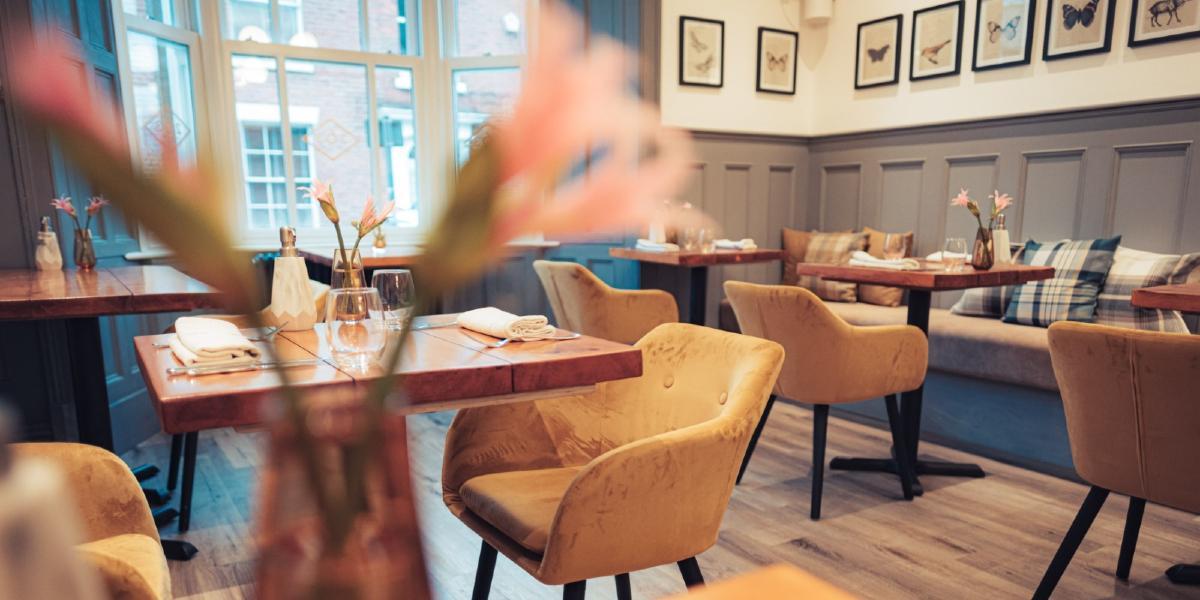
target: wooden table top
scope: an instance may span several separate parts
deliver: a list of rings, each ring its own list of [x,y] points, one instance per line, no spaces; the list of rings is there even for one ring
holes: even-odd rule
[[[0,319],[44,319],[90,317],[106,315],[181,311],[218,307],[220,298],[215,290],[169,266],[159,265],[139,265],[96,269],[92,271],[69,269],[59,271],[15,270],[0,270]]]
[[[1184,284],[1164,285],[1137,289],[1133,291],[1131,302],[1134,306],[1151,309],[1175,310],[1192,313],[1200,313],[1200,283],[1186,283]]]
[[[944,291],[1010,285],[1052,278],[1055,270],[1051,267],[1006,264],[998,265],[987,271],[976,270],[968,265],[961,272],[945,272],[940,263],[922,261],[924,266],[921,270],[905,271],[881,268],[844,265],[809,263],[798,263],[796,271],[798,275],[817,276],[828,280],[881,285],[928,291]]]
[[[414,331],[408,338],[398,373],[403,376],[403,385],[410,407],[404,412],[428,412],[502,401],[520,401],[520,394],[576,393],[599,382],[638,376],[642,373],[641,351],[634,347],[587,336],[567,341],[513,342],[501,348],[487,349],[480,341],[493,339],[455,326]],[[150,395],[165,432],[176,433],[261,423],[263,403],[279,389],[276,373],[268,371],[198,376],[167,376],[165,368],[179,365],[167,348],[154,348],[154,344],[169,341],[170,335],[135,337],[135,351]],[[277,346],[281,359],[320,358],[322,365],[288,369],[293,383],[312,389],[343,391],[368,384],[383,373],[379,368],[363,373],[336,367],[321,323],[312,331],[278,333]],[[416,322],[450,322],[454,316],[439,315],[419,318]]]
[[[785,564],[775,564],[705,586],[677,596],[672,596],[672,600],[732,600],[759,599],[849,600],[856,600],[854,596],[817,577],[810,574],[794,566]]]
[[[692,267],[709,266],[723,264],[744,264],[782,260],[785,255],[782,249],[731,250],[719,250],[709,253],[695,251],[683,252],[650,252],[633,248],[615,247],[608,250],[612,257],[673,266]]]

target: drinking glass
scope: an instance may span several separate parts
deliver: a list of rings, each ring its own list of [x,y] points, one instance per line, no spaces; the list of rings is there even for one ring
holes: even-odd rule
[[[963,238],[947,238],[943,249],[942,260],[945,265],[946,272],[957,272],[962,271],[967,257],[967,241]]]
[[[412,313],[416,300],[415,288],[411,271],[406,269],[381,269],[374,272],[372,279],[372,287],[378,291],[384,315],[385,324],[389,330],[397,331],[402,330]]]
[[[908,236],[899,234],[885,234],[884,243],[882,252],[885,259],[890,260],[897,260],[902,259],[908,255]]]
[[[375,288],[341,288],[330,290],[326,303],[326,332],[333,359],[340,367],[364,372],[377,363],[386,343],[387,331],[379,293]]]

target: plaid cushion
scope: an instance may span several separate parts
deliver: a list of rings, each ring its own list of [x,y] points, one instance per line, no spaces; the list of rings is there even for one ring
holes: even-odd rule
[[[1047,327],[1054,322],[1063,320],[1089,322],[1094,320],[1099,292],[1112,265],[1114,253],[1122,238],[1118,236],[1110,239],[1063,241],[1042,244],[1032,241],[1026,243],[1022,260],[1025,265],[1054,266],[1055,274],[1051,279],[1026,283],[1017,288],[1004,316],[1005,322]]]
[[[990,286],[992,287],[971,288],[966,290],[956,303],[950,309],[952,313],[967,316],[1000,318],[1004,316],[1017,286]],[[1013,255],[1013,262],[1020,263],[1024,248],[1020,248]]]
[[[805,254],[804,262],[830,264],[844,264],[848,262],[852,253],[863,249],[866,242],[866,235],[862,233],[814,233],[810,238]],[[819,297],[825,300],[851,302],[856,302],[856,284],[830,281],[811,276],[798,277],[797,285],[811,290]]]
[[[1178,333],[1190,333],[1180,313],[1176,311],[1136,308],[1131,303],[1131,296],[1134,289],[1186,281],[1190,273],[1200,265],[1200,253],[1185,255],[1165,255],[1119,247],[1115,252],[1113,264],[1098,298],[1096,322],[1107,325],[1142,330]]]

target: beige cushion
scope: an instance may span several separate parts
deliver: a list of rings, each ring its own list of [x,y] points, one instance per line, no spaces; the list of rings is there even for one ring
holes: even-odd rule
[[[867,236],[863,233],[812,233],[805,254],[804,262],[826,264],[844,264],[848,262],[852,253],[864,249]],[[857,298],[857,284],[831,281],[811,276],[803,276],[798,279],[798,285],[812,291],[823,300],[839,302],[855,302]]]
[[[904,290],[902,288],[864,284],[858,287],[858,300],[873,304],[885,306],[899,306],[902,302]],[[867,252],[871,255],[878,258],[884,258],[884,244],[886,236],[890,233],[864,226],[863,231],[867,236]],[[912,256],[914,244],[914,233],[910,231],[902,234],[906,239],[906,257]]]
[[[460,489],[462,499],[467,508],[526,549],[542,555],[545,549],[552,521],[565,492],[582,467],[570,467],[496,473],[474,477],[466,482]]]
[[[944,309],[932,309],[930,315],[929,340],[929,368],[961,375],[1054,391],[1058,389],[1050,359],[1045,328],[1006,323],[998,320],[955,315]],[[849,323],[857,325],[893,325],[906,323],[907,307],[885,307],[859,303],[826,303],[830,309]]]
[[[797,285],[798,277],[796,273],[796,268],[799,263],[804,261],[808,245],[813,232],[783,228],[782,233],[782,242],[784,253],[782,283],[786,285]]]

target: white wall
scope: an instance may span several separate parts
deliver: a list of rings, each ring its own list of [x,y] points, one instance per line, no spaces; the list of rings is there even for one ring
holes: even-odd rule
[[[908,81],[913,10],[941,3],[937,0],[835,0],[834,17],[825,27],[800,26],[800,54],[797,96],[784,102],[753,91],[757,27],[763,25],[791,30],[800,22],[798,0],[663,0],[661,92],[664,123],[696,129],[798,135],[827,135],[1149,101],[1200,96],[1200,38],[1132,49],[1127,46],[1130,1],[1117,1],[1111,52],[1103,54],[1045,62],[1041,59],[1047,0],[1037,1],[1032,64],[978,73],[971,72],[971,49],[974,42],[975,0],[965,0],[963,54],[960,75],[916,82]],[[716,91],[677,85],[678,17],[680,13],[726,20],[726,87]],[[853,87],[857,24],[897,13],[904,14],[900,84],[859,91]]]
[[[800,21],[796,0],[781,4],[780,0],[662,0],[660,91],[662,117],[665,124],[696,130],[730,131],[790,135],[800,134],[808,129],[811,98],[806,92],[811,86],[808,69],[802,64],[798,67],[796,96],[756,92],[757,31],[760,26],[796,31]],[[725,21],[724,86],[720,88],[679,85],[679,19],[681,15]]]

